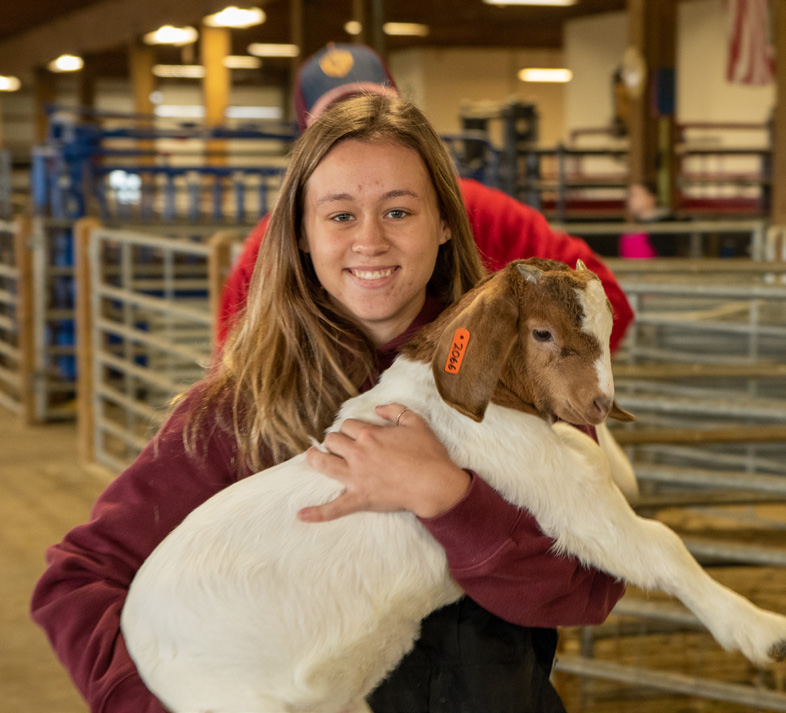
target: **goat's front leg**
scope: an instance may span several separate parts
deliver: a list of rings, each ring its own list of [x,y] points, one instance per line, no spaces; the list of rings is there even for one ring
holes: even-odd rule
[[[678,536],[664,524],[636,516],[609,475],[604,455],[594,442],[576,429],[558,422],[554,428],[562,443],[582,458],[584,464],[576,473],[575,487],[563,489],[571,502],[563,505],[561,516],[543,529],[556,540],[559,548],[578,557],[584,562],[645,589],[659,589],[680,599],[702,622],[725,649],[738,649],[752,662],[761,665],[786,659],[786,618],[758,608],[746,599],[712,579],[692,556]]]

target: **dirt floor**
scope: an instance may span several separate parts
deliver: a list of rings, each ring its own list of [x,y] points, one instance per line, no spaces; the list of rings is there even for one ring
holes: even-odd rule
[[[0,555],[0,599],[3,603],[0,613],[0,690],[3,694],[0,709],[9,713],[85,713],[88,709],[49,647],[46,637],[30,620],[28,612],[31,590],[44,568],[44,554],[46,547],[60,540],[65,532],[88,517],[91,504],[106,485],[77,467],[75,428],[72,424],[25,428],[19,419],[0,408]]]

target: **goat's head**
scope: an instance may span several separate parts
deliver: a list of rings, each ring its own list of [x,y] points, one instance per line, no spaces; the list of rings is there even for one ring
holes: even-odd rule
[[[481,420],[490,402],[578,424],[599,424],[609,417],[632,421],[633,416],[616,405],[609,347],[613,319],[612,310],[599,279],[579,261],[575,271],[563,263],[533,258],[514,262],[484,281],[462,298],[440,323],[432,366],[439,392],[445,401],[461,412],[477,421]]]

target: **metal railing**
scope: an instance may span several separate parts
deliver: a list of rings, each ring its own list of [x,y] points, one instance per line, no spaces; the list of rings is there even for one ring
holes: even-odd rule
[[[0,221],[0,405],[30,422],[33,420],[29,386],[32,351],[30,322],[33,291],[30,281],[31,273],[28,245],[30,226],[28,220],[18,219],[14,221]]]
[[[215,299],[230,263],[231,243],[243,236],[226,233],[217,234],[199,243],[168,233],[162,228],[147,232],[101,228],[85,221],[80,228],[80,243],[84,246],[79,298],[80,328],[80,406],[79,417],[80,449],[85,460],[117,472],[128,466],[144,447],[163,417],[171,398],[201,378],[212,352]]]
[[[698,258],[714,251],[721,252],[723,239],[736,239],[739,243],[734,252],[745,251],[736,257],[748,257],[755,261],[766,259],[768,248],[768,222],[764,220],[739,219],[727,220],[693,220],[665,221],[648,223],[632,222],[592,222],[550,223],[553,229],[584,239],[590,246],[599,249],[603,247],[616,254],[619,239],[622,235],[634,233],[645,233],[658,236],[671,236],[680,252],[684,253],[684,257]],[[604,239],[614,241],[603,245]]]

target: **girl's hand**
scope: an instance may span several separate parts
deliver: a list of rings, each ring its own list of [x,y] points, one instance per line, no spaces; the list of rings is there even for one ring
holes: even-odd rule
[[[307,452],[307,461],[315,469],[344,485],[344,492],[332,501],[320,506],[304,508],[297,514],[301,520],[311,522],[329,521],[357,511],[390,512],[408,510],[423,518],[434,517],[448,510],[464,496],[470,484],[470,475],[451,461],[445,448],[420,416],[397,403],[376,407],[376,413],[389,424],[376,425],[353,419],[346,420],[337,432],[328,434],[323,442],[328,454],[313,446]]]

